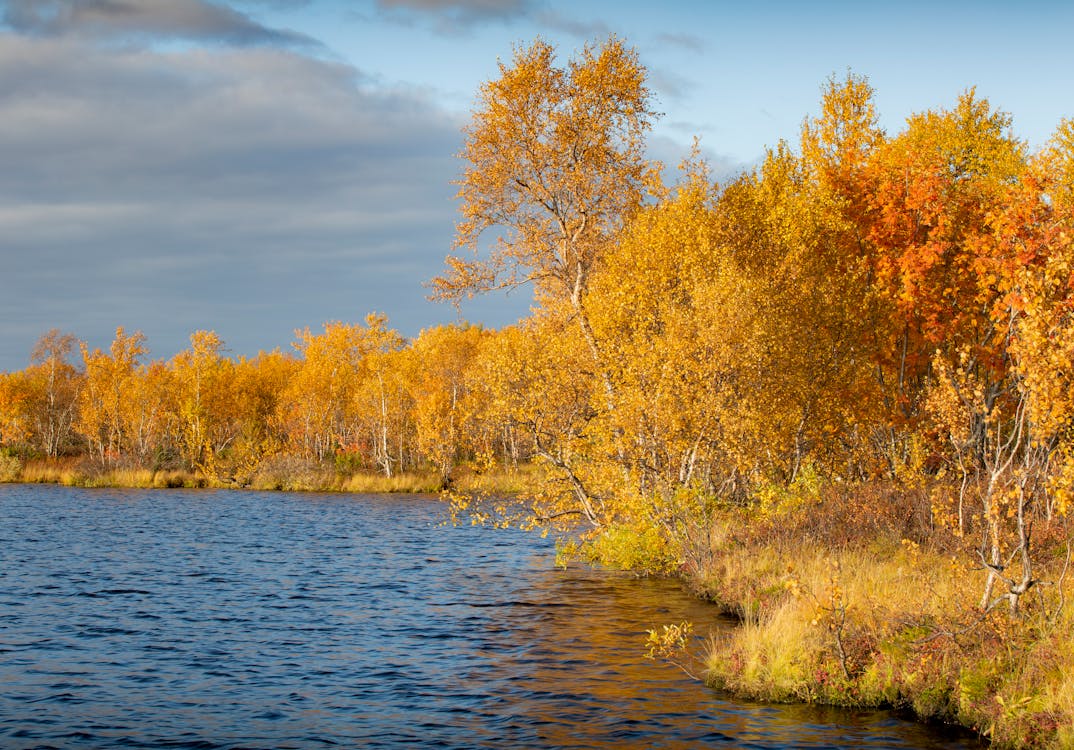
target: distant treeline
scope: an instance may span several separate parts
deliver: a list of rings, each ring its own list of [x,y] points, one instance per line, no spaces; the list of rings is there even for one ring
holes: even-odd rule
[[[389,477],[410,470],[436,470],[446,481],[458,460],[516,464],[532,457],[532,446],[494,402],[479,372],[494,367],[496,333],[466,324],[430,328],[409,343],[389,327],[383,316],[370,315],[364,324],[328,323],[321,332],[300,331],[291,352],[274,351],[236,360],[223,354],[223,343],[213,331],[195,331],[189,348],[167,361],[143,362],[147,345],[142,334],[118,329],[109,351],[91,350],[72,335],[51,331],[38,340],[28,369],[0,375],[0,442],[8,453],[22,458],[80,456],[102,468],[135,467],[197,471],[212,479],[244,484],[265,464],[292,458],[336,467],[340,472],[373,471]]]

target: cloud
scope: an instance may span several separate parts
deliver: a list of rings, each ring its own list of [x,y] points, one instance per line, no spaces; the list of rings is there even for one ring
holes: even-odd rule
[[[450,36],[464,35],[478,26],[519,22],[529,22],[554,32],[563,33],[584,39],[589,39],[609,35],[609,28],[603,21],[583,21],[563,14],[552,9],[549,3],[542,0],[374,0],[375,6],[383,18],[399,23],[430,23],[435,32]]]
[[[528,6],[527,0],[375,0],[376,4],[384,9],[409,9],[417,12],[437,14],[463,14],[478,17],[508,17],[524,14]]]
[[[608,36],[610,32],[609,26],[600,21],[585,22],[575,18],[571,18],[550,10],[543,10],[534,14],[534,20],[539,24],[554,31],[565,33],[581,39],[594,39]]]
[[[691,144],[679,138],[666,135],[653,135],[648,139],[647,150],[647,157],[660,162],[663,166],[663,176],[666,184],[676,184],[681,178],[679,167],[690,154]],[[734,179],[751,166],[723,153],[710,148],[703,139],[699,144],[701,157],[707,164],[712,178],[719,183],[724,184]]]
[[[656,41],[659,45],[682,49],[698,54],[702,53],[707,49],[708,45],[705,39],[697,35],[685,33],[661,33],[656,35]]]
[[[531,11],[531,0],[375,0],[375,5],[381,16],[397,22],[432,21],[435,31],[452,35],[466,32],[474,26],[492,23],[503,23],[528,17]]]
[[[7,0],[2,18],[5,25],[20,33],[44,36],[78,36],[96,38],[147,38],[186,39],[238,45],[283,45],[316,46],[316,42],[300,34],[267,28],[238,11],[202,0]]]
[[[696,86],[694,80],[678,71],[665,67],[649,68],[649,82],[655,92],[663,98],[678,101],[682,101],[691,95]]]
[[[426,302],[421,282],[439,272],[449,248],[455,219],[454,187],[461,123],[418,92],[376,88],[355,68],[272,47],[216,48],[173,51],[102,46],[77,37],[39,37],[0,33],[0,67],[6,74],[0,93],[0,282],[0,370],[22,368],[35,337],[55,326],[106,347],[116,326],[144,330],[156,356],[167,356],[184,347],[191,330],[213,327],[240,354],[289,344],[293,329],[334,319],[359,320],[370,310],[384,311],[407,334],[454,313]]]

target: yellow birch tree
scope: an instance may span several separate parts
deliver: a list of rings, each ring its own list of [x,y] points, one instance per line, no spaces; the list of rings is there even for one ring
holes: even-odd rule
[[[91,352],[84,342],[80,344],[85,368],[85,384],[79,398],[79,417],[75,428],[85,437],[101,464],[114,465],[130,451],[135,427],[132,423],[131,407],[137,404],[134,393],[139,358],[147,352],[144,336],[140,331],[128,336],[123,327],[118,327],[108,354],[96,349]]]

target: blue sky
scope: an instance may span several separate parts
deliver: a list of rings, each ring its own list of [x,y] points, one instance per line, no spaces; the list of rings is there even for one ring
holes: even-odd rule
[[[675,164],[697,136],[719,174],[730,175],[752,164],[780,138],[795,141],[802,119],[815,111],[823,81],[848,69],[870,78],[885,128],[895,133],[912,112],[949,106],[969,86],[1014,117],[1014,131],[1035,149],[1074,108],[1069,85],[1074,76],[1074,4],[1053,2],[855,3],[630,2],[507,0],[6,0],[0,8],[0,370],[22,369],[35,339],[54,326],[104,348],[118,325],[146,333],[153,358],[168,358],[184,347],[192,330],[215,328],[235,357],[290,344],[295,329],[383,312],[405,336],[456,317],[452,307],[426,302],[422,283],[439,272],[453,236],[455,158],[476,90],[513,51],[538,35],[558,46],[564,60],[585,43],[618,34],[638,49],[663,115],[649,141],[653,157]],[[464,307],[465,317],[497,327],[524,315],[529,302],[523,292]]]

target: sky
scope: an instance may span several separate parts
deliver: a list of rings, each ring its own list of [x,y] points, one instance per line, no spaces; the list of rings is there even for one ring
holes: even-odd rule
[[[233,358],[291,345],[297,329],[319,330],[326,321],[359,322],[376,310],[405,336],[460,318],[453,306],[428,301],[425,283],[440,272],[453,241],[462,136],[481,84],[498,76],[498,63],[539,37],[555,45],[563,63],[584,46],[616,34],[639,51],[661,116],[649,139],[650,155],[672,166],[684,157],[697,136],[717,175],[725,179],[754,164],[781,139],[796,141],[803,119],[816,113],[822,84],[851,70],[870,79],[884,128],[895,134],[913,112],[951,107],[968,87],[1014,117],[1014,133],[1032,149],[1044,144],[1062,118],[1073,117],[1074,3],[1034,0],[1019,2],[788,2],[536,0],[0,0],[0,371],[23,369],[36,339],[53,327],[95,346],[107,349],[118,326],[145,334],[152,359],[167,359],[186,347],[193,330],[215,329]],[[461,317],[495,327],[512,323],[529,310],[526,289],[464,304]]]

